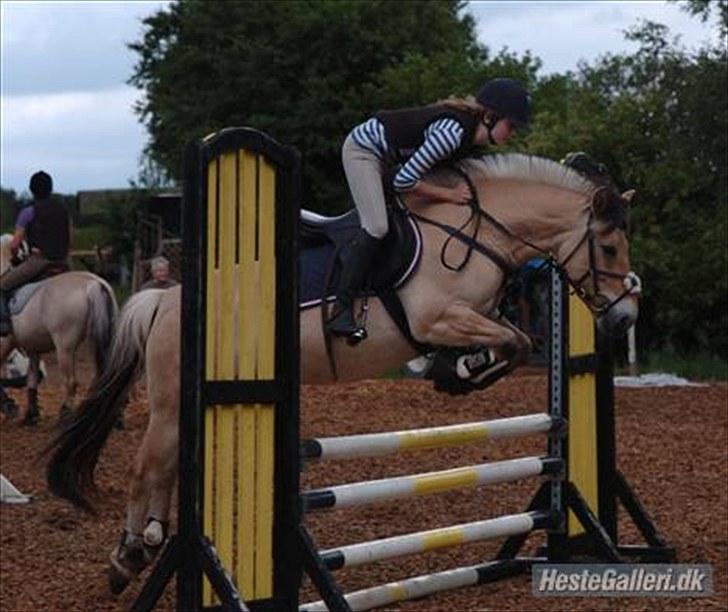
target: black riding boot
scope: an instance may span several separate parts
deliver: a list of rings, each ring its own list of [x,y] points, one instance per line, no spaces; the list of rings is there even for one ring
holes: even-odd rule
[[[365,230],[360,229],[356,236],[343,252],[342,259],[342,272],[337,294],[337,299],[331,319],[326,323],[326,330],[336,336],[351,336],[359,331],[359,327],[354,319],[353,308],[354,301],[363,287],[369,273],[371,262],[381,240],[370,236]]]
[[[0,336],[5,336],[11,333],[11,317],[8,304],[9,296],[9,292],[0,289]]]

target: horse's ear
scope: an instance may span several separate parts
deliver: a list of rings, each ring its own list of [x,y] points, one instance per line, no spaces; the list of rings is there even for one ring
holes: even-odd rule
[[[628,204],[630,204],[633,200],[637,190],[631,189],[627,191],[626,191],[621,194],[622,199]]]
[[[599,187],[594,194],[592,202],[592,207],[596,218],[602,220],[609,216],[609,212],[612,202],[612,198],[609,190],[605,187]]]

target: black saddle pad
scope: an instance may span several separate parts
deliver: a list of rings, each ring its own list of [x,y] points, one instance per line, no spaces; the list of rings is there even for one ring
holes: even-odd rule
[[[340,217],[324,217],[308,211],[302,211],[301,223],[300,282],[299,292],[301,307],[307,308],[319,305],[323,299],[334,300],[339,279],[339,265],[334,265],[336,256],[340,249],[344,249],[360,227],[358,214],[355,209]],[[367,289],[362,295],[375,295],[380,292],[398,288],[405,284],[416,268],[421,256],[422,238],[416,222],[405,209],[397,208],[389,212],[389,231],[371,265],[372,275],[366,285]]]

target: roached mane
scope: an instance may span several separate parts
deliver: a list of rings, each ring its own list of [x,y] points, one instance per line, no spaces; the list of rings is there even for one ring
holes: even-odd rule
[[[472,173],[483,174],[488,178],[499,179],[512,179],[538,182],[582,193],[590,196],[596,187],[594,183],[583,177],[573,169],[546,158],[516,153],[492,155],[477,159],[471,158],[462,161],[462,167],[468,174]]]

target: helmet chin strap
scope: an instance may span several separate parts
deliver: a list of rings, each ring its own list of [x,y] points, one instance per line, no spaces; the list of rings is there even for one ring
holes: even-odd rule
[[[488,140],[491,145],[497,146],[498,143],[495,141],[492,135],[492,131],[497,123],[501,118],[497,115],[493,115],[487,120],[483,117],[482,123],[486,129]]]

